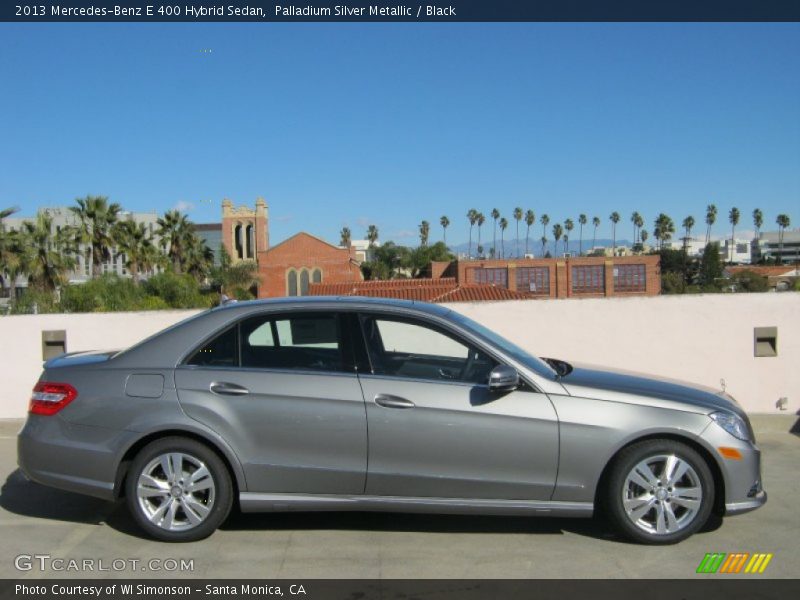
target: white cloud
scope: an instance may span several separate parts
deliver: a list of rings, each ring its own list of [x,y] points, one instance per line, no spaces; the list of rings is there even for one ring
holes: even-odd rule
[[[189,212],[196,208],[194,204],[188,201],[180,200],[173,206],[173,210],[176,210],[180,212]]]

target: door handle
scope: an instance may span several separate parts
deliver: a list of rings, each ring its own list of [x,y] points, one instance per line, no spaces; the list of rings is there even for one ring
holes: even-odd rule
[[[225,382],[214,382],[210,384],[209,388],[211,392],[220,395],[224,395],[241,396],[249,394],[249,390],[242,386],[236,384]]]
[[[385,394],[377,394],[374,399],[374,402],[378,405],[387,408],[393,408],[406,409],[415,407],[415,403],[410,400],[401,397]]]

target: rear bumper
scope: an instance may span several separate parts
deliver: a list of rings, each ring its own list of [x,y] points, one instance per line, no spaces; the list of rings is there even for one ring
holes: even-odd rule
[[[126,432],[94,427],[71,424],[57,416],[44,416],[30,415],[17,439],[18,466],[28,479],[41,484],[77,493],[84,494],[107,500],[113,500],[118,450],[124,443]]]

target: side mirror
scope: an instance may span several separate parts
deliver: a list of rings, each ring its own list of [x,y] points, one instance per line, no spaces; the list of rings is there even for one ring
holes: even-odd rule
[[[488,386],[490,392],[496,393],[509,392],[519,388],[519,373],[512,367],[505,365],[499,365],[490,372]]]

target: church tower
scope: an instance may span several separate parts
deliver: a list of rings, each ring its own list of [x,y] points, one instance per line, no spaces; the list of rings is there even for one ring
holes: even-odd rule
[[[269,247],[268,216],[268,207],[264,198],[258,197],[255,204],[255,211],[245,206],[236,206],[227,198],[222,201],[222,241],[233,262],[244,260],[251,260],[256,261],[259,252],[266,251]]]

